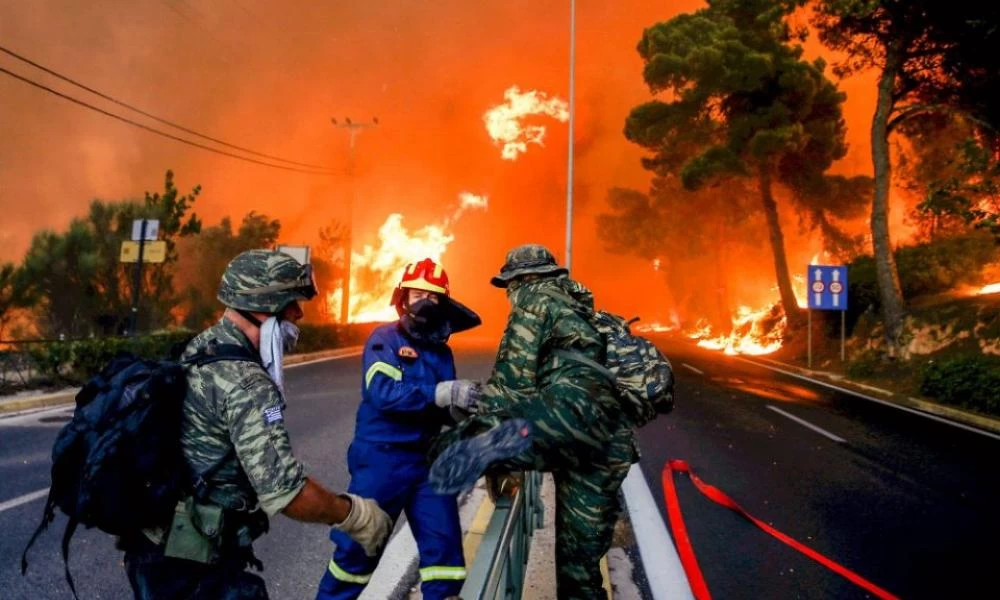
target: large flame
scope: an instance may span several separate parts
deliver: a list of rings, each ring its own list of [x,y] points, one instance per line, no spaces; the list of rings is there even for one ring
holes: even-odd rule
[[[357,323],[390,321],[398,318],[395,310],[390,304],[393,291],[405,266],[410,263],[427,257],[441,263],[441,257],[455,238],[450,232],[450,227],[466,210],[474,208],[485,209],[488,205],[488,198],[464,191],[460,196],[460,207],[440,224],[431,224],[411,233],[403,224],[403,215],[396,213],[390,214],[379,230],[377,247],[366,245],[361,252],[352,252],[351,289],[349,321]],[[339,314],[342,295],[342,289],[337,289],[326,295],[331,314]]]
[[[490,108],[483,116],[487,131],[496,145],[502,144],[502,159],[514,161],[518,155],[527,151],[529,143],[542,146],[546,130],[542,125],[525,125],[521,122],[526,117],[534,115],[546,115],[554,118],[561,122],[566,122],[569,118],[568,103],[557,97],[550,98],[544,93],[532,90],[522,93],[516,84],[504,91],[505,103]]]
[[[737,354],[756,355],[770,354],[781,348],[786,327],[786,319],[779,303],[769,307],[755,310],[746,306],[741,306],[732,320],[732,329],[728,335],[717,336],[713,334],[710,325],[704,321],[699,321],[696,325],[696,329],[688,334],[690,338],[699,340],[697,346],[722,351],[733,356]]]
[[[989,284],[981,288],[977,293],[977,295],[987,295],[1000,293],[1000,282]]]
[[[681,329],[681,326],[679,316],[676,311],[671,311],[669,323],[655,322],[643,324],[639,324],[633,327],[637,333],[665,333]]]

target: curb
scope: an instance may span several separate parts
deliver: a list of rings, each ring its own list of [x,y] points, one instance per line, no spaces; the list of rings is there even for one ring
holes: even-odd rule
[[[72,390],[36,396],[32,396],[21,399],[13,399],[5,400],[0,397],[0,414],[23,411],[32,409],[56,406],[73,403],[80,387]]]
[[[71,404],[75,402],[75,398],[81,388],[77,388],[66,391],[27,397],[20,399],[13,397],[0,397],[0,414]],[[292,366],[302,363],[337,358],[358,353],[362,350],[364,346],[354,346],[350,347],[302,354],[291,355],[282,362],[286,366]]]
[[[777,365],[794,372],[803,377],[828,385],[837,384],[856,394],[864,395],[861,390],[873,391],[884,396],[884,401],[893,403],[908,408],[994,433],[1000,433],[1000,420],[930,401],[901,395],[868,385],[856,382],[841,376],[832,376],[826,372],[811,370],[780,361],[758,357],[749,358],[745,356],[740,356],[744,360],[752,363]]]

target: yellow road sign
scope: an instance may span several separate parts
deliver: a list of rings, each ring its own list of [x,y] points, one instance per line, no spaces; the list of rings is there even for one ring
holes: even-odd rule
[[[158,241],[149,241],[144,244],[143,255],[143,263],[164,263],[166,256],[166,252],[167,246],[165,241],[160,240]],[[127,263],[133,263],[138,262],[139,254],[139,242],[133,241],[123,241],[121,247],[120,262]]]

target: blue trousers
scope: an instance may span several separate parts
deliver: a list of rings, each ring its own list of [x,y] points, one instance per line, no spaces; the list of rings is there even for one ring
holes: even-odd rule
[[[375,444],[354,440],[348,451],[348,465],[351,476],[348,492],[376,500],[395,522],[404,510],[418,547],[422,595],[429,600],[457,596],[464,582],[465,572],[461,529],[456,496],[436,494],[427,482],[429,465],[426,452],[400,448],[389,444]],[[317,600],[355,599],[368,583],[381,556],[368,557],[360,546],[340,531],[331,530],[330,537],[337,547],[319,586]]]

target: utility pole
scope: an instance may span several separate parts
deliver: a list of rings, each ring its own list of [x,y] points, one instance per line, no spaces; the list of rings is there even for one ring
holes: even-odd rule
[[[574,173],[574,144],[575,88],[575,0],[570,0],[570,29],[569,94],[568,149],[567,194],[566,219],[566,242],[565,267],[571,270],[572,258],[573,199]]]
[[[342,289],[341,316],[339,321],[344,324],[349,322],[350,290],[352,251],[353,211],[355,199],[355,144],[356,136],[364,129],[378,127],[379,121],[377,117],[373,118],[370,122],[356,122],[348,117],[342,123],[335,118],[331,118],[332,124],[336,127],[344,129],[349,133],[349,148],[348,175],[350,182],[350,189],[347,206],[346,227],[344,244],[345,254],[345,262]]]
[[[128,335],[135,338],[137,329],[138,317],[138,308],[139,298],[142,281],[141,277],[146,239],[148,219],[141,219],[140,232],[138,243],[138,257],[134,272],[132,301],[128,329]]]

